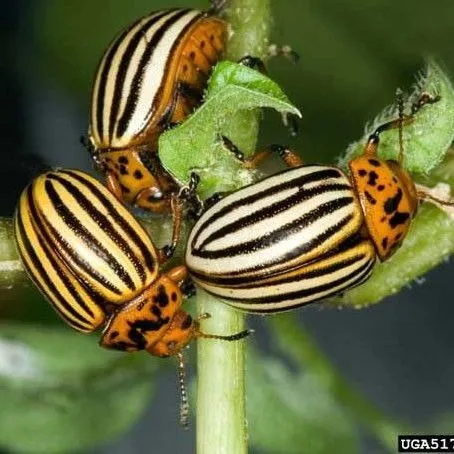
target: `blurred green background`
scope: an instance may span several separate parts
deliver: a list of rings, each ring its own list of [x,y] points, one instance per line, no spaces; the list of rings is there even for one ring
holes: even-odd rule
[[[449,360],[454,350],[452,335],[452,264],[446,264],[428,275],[424,282],[370,309],[338,311],[317,306],[268,320],[250,318],[257,331],[248,369],[251,453],[390,453],[395,431],[454,432],[454,365]],[[34,290],[20,283],[13,288],[1,287],[0,368],[0,444],[8,452],[97,452],[121,453],[145,450],[159,452],[194,452],[194,432],[185,433],[178,427],[176,379],[173,360],[164,361],[140,355],[126,357],[98,349],[96,336],[84,337],[67,329]],[[291,45],[302,57],[296,66],[283,58],[269,62],[269,72],[303,113],[299,136],[292,140],[275,113],[265,113],[260,143],[285,143],[296,147],[307,162],[329,162],[344,151],[348,144],[362,135],[364,124],[394,100],[396,87],[409,88],[426,55],[434,56],[454,78],[454,56],[452,45],[453,1],[372,0],[367,2],[290,0],[273,3],[274,19],[273,42]],[[177,6],[206,7],[206,2],[166,0],[125,0],[3,1],[0,31],[5,53],[0,65],[0,80],[5,88],[0,124],[3,147],[1,174],[1,216],[11,216],[18,195],[30,178],[47,165],[91,169],[90,159],[77,140],[86,132],[91,85],[96,65],[109,41],[123,26],[154,9]]]

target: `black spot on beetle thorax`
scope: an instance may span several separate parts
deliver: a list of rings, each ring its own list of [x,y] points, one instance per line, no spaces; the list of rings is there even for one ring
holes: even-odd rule
[[[142,350],[146,348],[147,344],[146,334],[150,332],[156,332],[170,323],[170,316],[163,316],[162,311],[157,304],[153,302],[142,318],[127,322],[129,327],[127,334],[127,337],[130,342],[123,341],[115,341],[119,334],[117,331],[113,331],[108,338],[113,341],[110,345],[111,348],[118,350]],[[136,309],[141,312],[150,302],[145,300]],[[158,295],[160,294],[158,289]]]
[[[166,307],[169,303],[169,299],[165,286],[161,285],[159,285],[158,289],[158,293],[153,298],[153,302],[160,306],[161,307]]]
[[[147,332],[153,332],[157,331],[161,328],[169,323],[170,319],[168,316],[163,318],[159,318],[156,320],[145,319],[137,320],[133,322],[128,322],[130,328],[128,333],[128,337],[134,344],[139,351],[146,348],[147,341],[145,336]]]
[[[410,213],[404,211],[402,212],[398,211],[400,202],[401,202],[403,195],[402,189],[398,188],[395,196],[388,198],[385,202],[383,207],[387,215],[391,216],[389,219],[389,224],[392,229],[404,224],[408,221],[410,217]]]
[[[376,159],[371,158],[369,159],[368,160],[369,164],[370,164],[375,167],[380,167],[381,165],[380,161],[379,161]]]
[[[116,342],[109,344],[109,348],[114,350],[121,351],[127,351],[134,350],[136,349],[136,345],[132,343],[130,343],[123,341],[119,341],[117,342]]]
[[[374,171],[370,171],[368,175],[369,176],[367,184],[371,186],[376,186],[377,182],[378,178],[379,180],[379,175]]]
[[[119,336],[119,332],[118,331],[114,331],[110,333],[109,340],[114,340]]]
[[[365,191],[365,196],[368,202],[373,205],[376,205],[377,201],[368,191]]]
[[[135,179],[139,180],[143,178],[143,174],[141,170],[138,169],[134,171],[133,175]]]
[[[398,208],[403,195],[401,188],[398,188],[396,195],[387,199],[384,204],[384,208],[385,212],[389,215],[395,212]]]
[[[191,314],[186,314],[186,317],[184,321],[182,322],[181,327],[182,330],[186,330],[190,328],[192,326],[193,322],[192,317],[189,315]]]
[[[410,216],[411,215],[407,212],[396,212],[391,218],[389,222],[390,225],[393,229],[400,225],[404,224],[409,220]]]

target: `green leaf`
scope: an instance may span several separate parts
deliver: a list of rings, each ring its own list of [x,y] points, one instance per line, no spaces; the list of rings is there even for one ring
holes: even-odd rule
[[[0,445],[19,452],[33,452],[60,453],[86,450],[121,435],[137,420],[150,399],[152,380],[158,366],[158,361],[143,354],[132,355],[116,352],[109,352],[100,348],[94,336],[85,336],[67,329],[49,329],[41,326],[8,324],[1,326],[0,345],[0,400],[2,404],[0,415]]]
[[[426,174],[436,167],[442,160],[447,150],[454,138],[454,90],[448,77],[434,61],[428,61],[426,76],[422,76],[416,85],[415,89],[410,97],[410,101],[417,100],[420,92],[426,92],[433,96],[441,97],[437,102],[425,106],[416,113],[414,121],[403,128],[404,136],[404,167],[411,172]],[[391,106],[384,110],[373,122],[371,126],[360,140],[350,145],[345,155],[340,162],[341,167],[346,168],[351,159],[361,154],[369,134],[379,125],[391,119],[398,118],[395,109]],[[381,139],[379,149],[379,154],[381,158],[399,160],[399,131],[395,129],[381,133]]]
[[[303,452],[314,454],[324,454],[332,452],[350,454],[357,452],[357,434],[351,420],[319,381],[318,375],[311,372],[293,374],[275,359],[261,357],[250,349],[247,360],[247,407],[251,443],[267,453],[296,454]]]
[[[160,136],[159,145],[160,158],[165,168],[179,181],[184,184],[188,182],[191,171],[196,171],[201,177],[200,191],[205,194],[216,191],[226,191],[251,182],[253,173],[242,168],[241,164],[221,143],[220,134],[228,135],[229,129],[248,131],[247,137],[253,137],[248,130],[251,123],[248,118],[241,117],[242,124],[231,125],[238,113],[244,111],[252,111],[257,108],[272,108],[282,113],[300,115],[299,111],[294,107],[276,83],[261,73],[242,65],[230,62],[222,62],[214,69],[204,104],[188,119],[181,125]],[[243,149],[242,144],[237,139],[237,145]]]

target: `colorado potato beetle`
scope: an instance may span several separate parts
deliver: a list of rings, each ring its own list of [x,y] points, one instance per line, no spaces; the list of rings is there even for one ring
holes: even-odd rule
[[[89,333],[103,327],[100,345],[106,348],[129,352],[144,350],[157,357],[179,356],[182,378],[182,350],[194,337],[203,337],[236,340],[248,335],[247,331],[230,336],[209,335],[201,332],[199,323],[181,308],[183,297],[182,284],[188,279],[185,266],[177,266],[164,273],[160,273],[160,266],[168,257],[156,248],[147,232],[116,197],[94,178],[83,172],[75,170],[53,170],[38,176],[22,193],[15,216],[15,236],[20,258],[30,278],[65,322],[78,331]]]
[[[454,205],[453,201],[436,200],[426,192],[418,190],[408,173],[395,161],[377,158],[380,132],[399,127],[414,120],[412,114],[398,119],[383,124],[370,135],[362,155],[349,162],[350,177],[338,168],[318,165],[304,165],[298,155],[282,147],[275,148],[291,168],[236,191],[220,199],[199,218],[190,234],[185,257],[187,266],[196,283],[209,292],[227,300],[234,307],[248,311],[261,313],[283,311],[330,297],[362,283],[371,276],[377,256],[382,262],[390,257],[405,238],[420,201],[426,200],[447,206]],[[257,154],[245,162],[249,166],[254,166],[270,153],[268,151]],[[417,109],[437,99],[424,95],[418,102]]]
[[[181,122],[201,103],[205,87],[212,68],[218,61],[224,49],[227,36],[227,23],[215,15],[216,10],[222,6],[223,2],[213,1],[213,8],[209,13],[190,9],[174,9],[157,11],[138,20],[123,31],[109,46],[98,66],[93,88],[89,126],[89,148],[97,168],[106,176],[108,188],[119,198],[143,208],[158,212],[170,210],[170,194],[178,190],[176,183],[162,167],[157,156],[157,142],[160,133],[174,124]]]

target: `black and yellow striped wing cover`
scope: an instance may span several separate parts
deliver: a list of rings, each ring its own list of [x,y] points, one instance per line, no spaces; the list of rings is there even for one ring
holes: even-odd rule
[[[155,280],[159,270],[156,250],[148,234],[139,223],[118,200],[99,182],[84,172],[73,170],[55,170],[40,175],[23,191],[15,217],[15,235],[20,256],[29,276],[66,322],[75,329],[87,332],[92,331],[102,324],[107,306],[125,303],[136,296]]]

